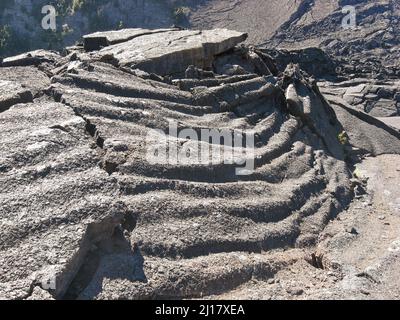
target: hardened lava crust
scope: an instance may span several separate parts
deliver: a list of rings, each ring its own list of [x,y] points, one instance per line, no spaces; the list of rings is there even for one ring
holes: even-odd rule
[[[265,51],[243,45],[247,34],[229,30],[131,29],[98,33],[85,36],[83,46],[67,47],[64,54],[40,50],[4,59],[0,68],[0,297],[7,299],[129,299],[235,297],[254,298],[254,291],[271,293],[273,297],[292,298],[308,292],[289,283],[274,280],[277,276],[297,267],[323,272],[334,264],[327,256],[319,246],[327,241],[326,226],[348,209],[361,183],[353,174],[356,162],[365,155],[399,154],[400,150],[399,132],[335,96],[324,97],[315,81],[294,64],[281,71]],[[179,130],[191,129],[199,134],[205,128],[254,135],[254,170],[238,176],[236,163],[222,161],[173,163],[149,159],[148,149],[160,143],[160,130],[181,150],[194,150],[201,144],[223,153],[236,148],[220,141],[199,141],[187,138],[175,139],[169,129],[172,121]],[[238,151],[246,153],[250,146],[241,146]],[[315,294],[316,298],[330,295],[326,292]],[[345,277],[335,273],[337,282]]]

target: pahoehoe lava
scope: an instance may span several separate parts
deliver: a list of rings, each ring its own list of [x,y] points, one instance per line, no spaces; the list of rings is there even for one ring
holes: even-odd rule
[[[334,98],[325,99],[315,82],[296,65],[290,63],[284,71],[278,69],[273,58],[261,50],[241,45],[248,35],[239,32],[221,29],[203,31],[170,29],[152,31],[136,29],[128,37],[122,32],[106,32],[85,36],[85,46],[68,48],[66,55],[41,50],[5,59],[0,69],[0,132],[0,298],[12,299],[40,298],[71,299],[118,299],[197,298],[227,292],[253,279],[265,280],[304,257],[303,249],[312,251],[326,225],[348,206],[353,197],[353,160],[362,153],[381,154],[383,149],[398,153],[400,149],[399,132]],[[180,129],[223,129],[255,134],[255,170],[249,175],[235,175],[235,165],[223,163],[149,164],[146,152],[148,144],[157,144],[159,139],[154,130],[160,129],[167,133],[170,121],[175,121]],[[350,133],[355,124],[362,126],[369,141],[339,139],[344,132]],[[193,148],[198,141],[181,139],[179,146]],[[222,144],[215,146],[222,151],[228,147]]]

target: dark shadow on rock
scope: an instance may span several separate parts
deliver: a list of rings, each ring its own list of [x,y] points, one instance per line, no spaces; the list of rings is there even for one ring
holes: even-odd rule
[[[111,239],[98,243],[89,253],[86,259],[71,284],[66,294],[63,298],[65,300],[73,300],[77,299],[90,300],[95,298],[102,290],[103,284],[106,279],[118,279],[127,280],[132,282],[136,281],[146,283],[147,278],[143,269],[144,259],[140,251],[136,246],[132,247],[129,241],[124,235],[124,231],[120,227],[115,229],[114,233]]]

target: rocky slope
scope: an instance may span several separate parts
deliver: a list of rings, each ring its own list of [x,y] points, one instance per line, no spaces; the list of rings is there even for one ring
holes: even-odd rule
[[[399,67],[398,63],[400,52],[398,32],[399,24],[399,1],[384,0],[380,1],[342,1],[330,1],[332,10],[321,16],[321,11],[326,1],[310,1],[310,9],[300,13],[297,19],[283,25],[268,43],[285,48],[296,49],[305,47],[316,46],[323,49],[336,59],[340,61],[341,67],[346,74],[355,76],[366,75],[381,79],[388,77],[396,78],[399,74]],[[348,29],[342,27],[342,20],[347,14],[341,12],[345,5],[353,5],[355,9],[356,19],[355,27]]]
[[[0,297],[8,299],[124,299],[221,297],[232,294],[235,298],[254,287],[263,299],[261,288],[280,278],[283,285],[274,291],[274,297],[295,298],[302,294],[297,285],[286,281],[291,270],[305,264],[315,272],[326,274],[336,269],[336,281],[345,281],[350,274],[346,268],[347,264],[359,269],[354,261],[340,262],[333,268],[328,255],[320,253],[329,246],[326,226],[348,208],[354,196],[362,190],[362,181],[352,174],[355,162],[368,155],[400,154],[400,132],[336,98],[330,104],[321,93],[316,83],[294,64],[280,70],[269,55],[261,50],[238,45],[248,37],[244,33],[222,29],[207,31],[167,29],[153,31],[136,29],[92,34],[85,37],[83,46],[68,48],[65,56],[42,50],[4,59],[0,68],[1,186],[0,209]],[[241,144],[228,146],[225,139],[199,141],[191,135],[176,137],[170,123],[176,124],[178,131],[189,129],[198,134],[205,130],[222,130],[229,137],[239,137]],[[164,151],[181,156],[177,162],[162,158],[164,137],[169,143]],[[391,258],[384,265],[386,271],[395,269],[397,259]],[[254,162],[254,171],[243,171],[243,161]],[[198,150],[212,150],[212,157],[199,155]],[[338,299],[349,292],[333,288]],[[309,296],[321,297],[322,293],[310,288]],[[355,294],[362,294],[363,287],[351,287]],[[254,135],[254,147],[248,138]]]
[[[192,26],[197,27],[217,26],[230,28],[251,34],[247,42],[256,45],[267,43],[269,48],[274,47],[293,50],[311,47],[318,47],[325,50],[336,59],[341,61],[341,67],[345,69],[347,74],[372,74],[373,77],[398,76],[399,44],[398,32],[399,24],[399,2],[394,0],[382,0],[378,1],[366,0],[351,1],[339,0],[265,1],[250,0],[239,1],[210,0],[202,2],[192,9],[189,19]],[[342,22],[348,12],[341,12],[346,5],[354,5],[356,16],[356,27],[348,29],[342,27]]]
[[[378,117],[400,117],[399,88],[400,62],[399,13],[400,3],[392,0],[373,1],[365,0],[355,1],[333,0],[275,1],[231,1],[211,0],[202,4],[191,13],[190,20],[193,26],[222,26],[251,33],[248,43],[259,45],[275,58],[283,67],[291,62],[300,63],[303,69],[317,78],[330,81],[322,84],[325,92],[343,99],[357,109]],[[356,26],[349,29],[343,28],[342,21],[346,14],[341,11],[347,5],[355,6]],[[322,49],[321,53],[314,48]]]

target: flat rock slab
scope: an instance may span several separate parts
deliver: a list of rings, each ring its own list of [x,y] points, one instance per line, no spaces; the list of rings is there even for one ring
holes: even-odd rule
[[[28,66],[26,67],[8,67],[0,68],[0,79],[15,82],[19,84],[27,90],[29,89],[32,93],[33,97],[40,93],[47,88],[50,84],[50,78],[43,72],[39,70],[33,66]]]
[[[109,237],[119,220],[121,206],[115,206],[114,200],[117,189],[110,177],[97,165],[99,158],[90,136],[86,134],[85,121],[63,104],[45,103],[19,104],[0,114],[0,227],[2,231],[0,238],[0,299],[23,299],[35,293],[34,286],[45,288],[55,297],[62,297],[66,288],[82,262],[93,241],[103,237]]]
[[[379,120],[390,126],[399,130],[400,130],[400,117],[380,117]]]
[[[61,56],[55,52],[44,50],[37,50],[25,53],[15,56],[6,58],[2,61],[0,65],[3,67],[22,66],[34,65],[38,65],[45,62],[54,62],[61,58]]]
[[[397,116],[399,115],[399,111],[397,106],[400,105],[398,102],[388,99],[382,99],[377,102],[371,107],[371,111],[368,113],[372,116],[379,117],[386,117]]]
[[[20,84],[14,81],[0,80],[0,113],[6,110],[16,103],[29,102],[33,100],[32,94],[30,90],[25,88]]]
[[[134,38],[146,35],[155,34],[161,33],[169,31],[176,31],[180,29],[168,28],[170,29],[157,29],[149,30],[151,29],[133,28],[128,29],[124,29],[115,31],[110,31],[98,32],[83,36],[84,43],[84,47],[86,51],[90,51],[99,50],[104,47],[119,43],[128,41]]]
[[[180,73],[184,72],[189,65],[193,65],[205,69],[210,67],[214,56],[222,53],[232,48],[236,45],[242,42],[247,38],[247,34],[235,31],[231,31],[226,29],[217,29],[213,30],[195,31],[191,30],[171,31],[162,33],[139,36],[129,41],[104,48],[97,53],[99,57],[105,59],[111,57],[115,59],[122,65],[140,69],[150,73],[155,73],[162,76]]]
[[[330,95],[335,95],[343,99],[350,105],[375,117],[387,117],[398,116],[400,113],[400,96],[398,93],[400,89],[400,82],[396,80],[392,81],[380,80],[382,81],[360,78],[359,78],[337,83],[325,82],[320,82],[319,85],[321,89],[321,92]]]

